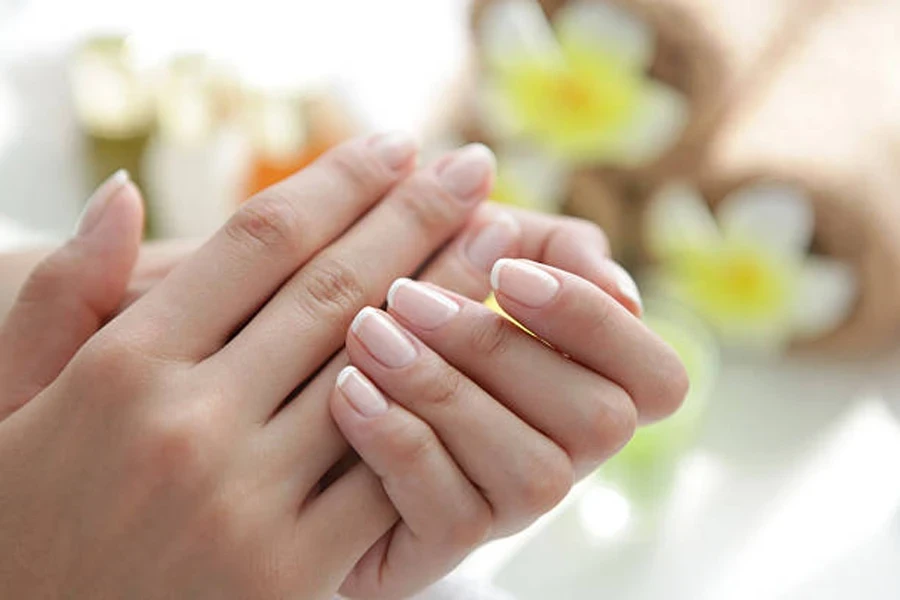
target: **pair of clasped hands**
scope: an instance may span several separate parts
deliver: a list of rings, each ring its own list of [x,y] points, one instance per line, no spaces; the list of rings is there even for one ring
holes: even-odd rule
[[[466,146],[418,169],[416,143],[401,134],[356,139],[334,149],[308,168],[251,199],[197,251],[162,254],[141,248],[142,211],[139,191],[125,176],[115,176],[95,193],[72,240],[44,260],[28,279],[0,334],[0,597],[30,599],[330,599],[336,592],[352,598],[402,598],[440,579],[480,543],[521,530],[563,498],[573,483],[625,445],[637,424],[662,418],[679,407],[687,388],[686,375],[676,355],[642,324],[636,286],[620,267],[607,259],[603,233],[584,222],[484,205],[494,179],[494,160],[487,147]],[[492,289],[501,307],[535,335],[529,334],[481,304]]]

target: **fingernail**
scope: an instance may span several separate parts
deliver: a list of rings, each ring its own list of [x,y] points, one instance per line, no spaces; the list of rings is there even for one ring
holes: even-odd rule
[[[496,169],[496,159],[492,151],[482,144],[471,144],[457,151],[448,162],[440,167],[438,174],[441,185],[452,195],[462,200],[474,200],[482,189],[484,196],[489,192],[487,184]]]
[[[356,317],[351,325],[351,329],[365,346],[374,358],[389,368],[399,368],[407,366],[413,362],[417,355],[417,351],[405,334],[386,316],[370,307],[365,307]]]
[[[399,170],[406,166],[418,151],[418,146],[415,140],[408,134],[401,132],[392,132],[375,136],[370,142],[374,150],[382,162],[387,166],[393,170]]]
[[[368,378],[363,375],[356,367],[346,366],[339,374],[337,378],[337,386],[347,399],[352,407],[361,415],[368,418],[375,417],[385,413],[388,409],[388,403],[383,395]]]
[[[401,316],[415,326],[427,330],[436,329],[446,324],[459,312],[460,308],[458,304],[442,294],[426,286],[408,279],[403,278],[395,281],[388,294],[388,305]]]
[[[109,201],[131,178],[125,169],[119,169],[98,187],[88,200],[75,226],[75,236],[83,236],[89,234],[101,220]]]
[[[481,271],[488,272],[494,264],[498,260],[509,250],[518,238],[521,232],[518,222],[511,216],[505,213],[500,213],[494,222],[484,227],[474,235],[465,248],[466,255],[471,264]]]
[[[499,292],[515,301],[532,308],[540,308],[552,301],[560,289],[560,285],[557,279],[545,271],[530,263],[522,260],[500,259],[494,266],[491,273],[491,284],[494,290]]]
[[[621,295],[635,304],[640,312],[643,308],[642,301],[639,289],[636,283],[629,273],[620,265],[614,262],[610,262],[616,286]]]

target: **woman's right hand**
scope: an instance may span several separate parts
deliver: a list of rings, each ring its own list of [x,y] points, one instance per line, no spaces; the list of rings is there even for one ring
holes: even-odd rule
[[[491,187],[492,158],[480,147],[463,148],[413,175],[415,147],[407,141],[389,136],[346,143],[301,173],[250,201],[203,248],[86,343],[47,387],[0,423],[0,598],[303,598],[330,598],[360,557],[395,524],[397,516],[377,477],[359,464],[319,494],[319,482],[344,452],[344,442],[328,414],[327,402],[304,400],[330,387],[339,364],[330,358],[341,348],[348,325],[361,306],[380,303],[392,279],[412,272],[460,228]],[[90,207],[86,226],[113,208],[114,201]],[[17,347],[2,347],[0,355],[17,352]]]

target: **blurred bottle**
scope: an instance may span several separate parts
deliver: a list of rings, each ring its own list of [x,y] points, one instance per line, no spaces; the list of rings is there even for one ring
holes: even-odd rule
[[[244,113],[245,126],[250,134],[253,146],[253,158],[245,192],[247,197],[283,179],[312,162],[330,148],[355,134],[357,128],[349,113],[331,92],[320,89],[314,91],[292,90],[267,90],[259,89],[247,94]]]
[[[76,49],[71,69],[71,88],[76,116],[85,137],[86,163],[88,167],[88,188],[93,189],[119,168],[126,168],[134,181],[140,185],[145,183],[142,170],[143,156],[155,122],[152,73],[138,64],[132,44],[126,36],[105,35],[88,38]],[[148,220],[148,230],[153,227]]]
[[[160,237],[206,237],[218,228],[234,210],[243,195],[242,184],[245,179],[249,161],[249,144],[234,122],[239,86],[226,70],[201,54],[179,55],[170,60],[161,78],[157,94],[158,129],[150,141],[144,162],[148,189],[154,201],[151,207],[156,234]]]

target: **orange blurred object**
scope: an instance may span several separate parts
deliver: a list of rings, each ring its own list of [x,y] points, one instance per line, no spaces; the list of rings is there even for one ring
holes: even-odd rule
[[[345,108],[331,95],[323,94],[312,97],[295,97],[273,96],[256,98],[253,117],[256,127],[250,127],[254,133],[254,154],[247,183],[245,198],[249,198],[254,194],[282,180],[313,162],[331,148],[351,137],[358,131],[358,127]]]

